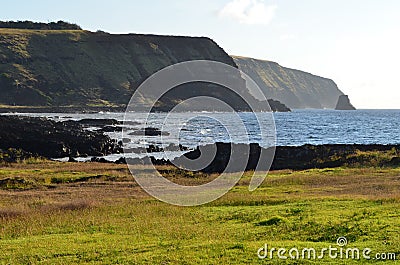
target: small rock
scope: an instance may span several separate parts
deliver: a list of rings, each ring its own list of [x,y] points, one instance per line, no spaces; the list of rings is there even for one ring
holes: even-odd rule
[[[128,134],[129,135],[142,135],[144,134],[146,136],[159,136],[164,135],[162,136],[167,136],[170,134],[167,132],[162,132],[157,128],[147,127],[143,130],[144,129],[134,131]]]

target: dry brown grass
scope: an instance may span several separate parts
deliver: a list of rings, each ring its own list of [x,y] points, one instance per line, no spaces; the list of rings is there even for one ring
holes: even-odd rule
[[[37,164],[25,164],[21,163],[4,165],[0,169],[2,179],[7,179],[15,177],[15,172],[29,182],[31,179],[35,179],[39,186],[34,186],[29,189],[20,190],[0,189],[0,207],[4,208],[0,216],[9,217],[20,215],[32,208],[39,209],[64,210],[85,209],[94,207],[98,204],[105,204],[124,201],[132,199],[139,200],[152,200],[134,180],[126,165],[121,165],[101,163],[65,163],[47,161]],[[251,203],[256,200],[267,203],[304,198],[316,199],[331,198],[356,198],[377,200],[400,199],[400,169],[362,168],[338,168],[300,171],[284,170],[270,172],[260,188],[253,192],[228,193],[223,200],[234,200],[238,195],[243,203]],[[184,185],[198,185],[206,183],[216,178],[217,174],[185,173],[168,166],[157,167],[164,175],[172,181]],[[56,176],[65,177],[64,173],[69,179],[71,174],[79,177],[69,182],[52,183],[40,186],[41,182],[37,180]],[[246,172],[244,177],[238,182],[237,188],[246,190],[253,172]],[[11,205],[19,205],[22,210],[13,212]]]
[[[92,208],[95,206],[95,202],[87,199],[76,199],[78,200],[74,200],[65,202],[60,202],[52,204],[47,204],[40,207],[40,211],[47,212],[68,211],[74,211],[88,209]]]
[[[26,214],[26,212],[22,210],[20,210],[9,208],[3,208],[5,209],[0,209],[0,220],[3,219],[10,219],[18,217],[24,214]]]

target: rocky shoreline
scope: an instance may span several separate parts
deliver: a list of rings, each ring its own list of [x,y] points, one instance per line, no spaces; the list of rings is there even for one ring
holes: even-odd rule
[[[146,151],[149,156],[144,158],[126,159],[123,154],[122,141],[118,142],[103,133],[118,126],[122,122],[111,119],[85,119],[77,121],[68,121],[58,122],[43,118],[18,116],[2,116],[0,118],[0,161],[13,162],[33,157],[42,157],[48,159],[70,157],[69,161],[75,161],[75,157],[93,157],[89,160],[94,162],[115,163],[144,164],[150,159],[154,165],[166,165],[179,164],[182,158],[195,159],[199,157],[201,153],[199,147],[193,150],[189,150],[183,146],[172,146],[165,148],[165,151],[173,150],[188,151],[172,161],[157,159],[150,155],[153,152],[162,152],[164,149],[157,146],[149,146],[140,152]],[[324,145],[283,146],[277,146],[271,167],[272,170],[289,169],[299,170],[315,168],[328,168],[353,165],[400,166],[400,145],[366,145],[326,144]],[[232,148],[243,155],[236,158],[241,161],[248,158],[246,170],[255,170],[258,163],[261,152],[272,154],[272,149],[265,149],[254,143],[249,145],[222,143],[216,143],[217,150],[214,160],[201,171],[207,173],[218,173],[224,171],[231,157]],[[108,161],[102,157],[111,154],[120,154],[120,158],[116,161]],[[86,130],[84,126],[95,126],[103,128],[95,131]],[[162,132],[155,128],[145,128],[152,133],[161,134]],[[212,148],[212,144],[201,147],[205,150]],[[248,149],[248,151],[239,151]]]
[[[122,145],[101,132],[91,131],[85,130],[81,123],[77,121],[70,121],[58,122],[44,118],[17,116],[0,116],[0,150],[7,150],[11,148],[24,151],[26,155],[29,153],[33,156],[40,156],[48,158],[74,157],[81,156],[103,156],[109,154],[122,152]]]
[[[354,145],[343,144],[307,145],[300,146],[276,146],[275,153],[270,170],[278,170],[287,169],[300,170],[316,168],[331,168],[343,166],[364,165],[373,165],[374,159],[376,160],[376,166],[400,166],[400,145],[369,145],[353,144]],[[201,171],[208,173],[218,173],[223,172],[229,160],[231,153],[231,149],[241,150],[246,145],[240,144],[220,143],[216,143],[217,151],[214,160],[205,168]],[[246,170],[255,170],[258,163],[263,161],[259,161],[260,155],[262,151],[268,154],[272,154],[273,150],[271,148],[265,149],[254,143],[250,144],[249,153],[243,155],[244,158],[249,157]],[[200,148],[196,149],[183,155],[190,159],[195,159],[200,156]],[[204,149],[208,149],[205,145]]]
[[[127,104],[122,104],[117,106],[68,106],[0,106],[0,113],[88,113],[111,112],[125,112],[127,108]],[[281,102],[277,100],[273,99],[268,99],[268,103],[272,112],[289,112],[292,110]],[[167,108],[163,110],[159,108],[159,112],[168,112],[170,108]]]

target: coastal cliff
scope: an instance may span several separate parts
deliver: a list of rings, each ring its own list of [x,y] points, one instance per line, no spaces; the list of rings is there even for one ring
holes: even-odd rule
[[[338,97],[344,94],[338,88],[333,80],[321,77],[301,71],[280,66],[279,64],[271,61],[261,60],[245,57],[233,56],[234,60],[240,69],[254,80],[268,98],[273,98],[278,100],[290,108],[294,109],[311,108],[321,109],[323,108],[334,109],[336,105]]]
[[[140,83],[152,74],[165,67],[183,61],[204,59],[218,61],[232,66],[237,67],[232,58],[211,39],[204,37],[184,37],[131,34],[117,35],[100,32],[91,32],[83,30],[42,30],[10,29],[2,28],[0,34],[0,104],[9,105],[42,106],[88,105],[95,106],[120,106],[128,103],[131,96]]]
[[[111,34],[99,31],[93,32],[82,30],[76,25],[62,22],[52,23],[32,23],[28,22],[1,24],[5,27],[23,26],[23,28],[0,28],[0,107],[8,109],[12,106],[59,108],[63,110],[107,108],[120,110],[125,108],[134,92],[143,81],[162,68],[181,62],[195,60],[209,60],[221,62],[242,70],[251,76],[259,85],[268,99],[273,111],[290,111],[290,108],[334,108],[338,97],[343,94],[332,80],[319,77],[296,70],[284,68],[275,63],[240,57],[231,57],[211,39],[204,37],[167,36],[134,34]],[[241,92],[240,96],[223,86],[200,82],[187,83],[176,87],[164,95],[156,104],[154,110],[159,111],[167,111],[183,100],[198,96],[211,96],[227,103],[237,110],[242,111],[252,110],[242,98],[244,94],[252,100],[251,105],[258,105],[258,110],[269,111],[246,90],[245,82],[238,72],[234,79]],[[148,98],[144,96],[138,98],[140,104],[147,104]],[[189,106],[195,109],[204,109],[207,104]],[[220,110],[213,108],[209,110]]]

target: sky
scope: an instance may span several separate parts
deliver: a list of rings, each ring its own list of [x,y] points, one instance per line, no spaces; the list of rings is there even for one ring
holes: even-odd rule
[[[62,20],[78,24],[83,28],[92,31],[101,30],[113,33],[143,33],[169,35],[206,36],[217,42],[228,54],[245,56],[278,62],[282,66],[302,70],[317,75],[333,79],[344,93],[349,95],[351,101],[357,108],[378,109],[400,109],[400,69],[397,65],[400,61],[400,1],[394,0],[237,0],[177,0],[129,1],[117,0],[111,1],[93,0],[79,1],[75,0],[63,1],[53,1],[43,0],[31,1],[13,0],[2,4],[0,11],[0,20],[29,20],[45,22]]]

